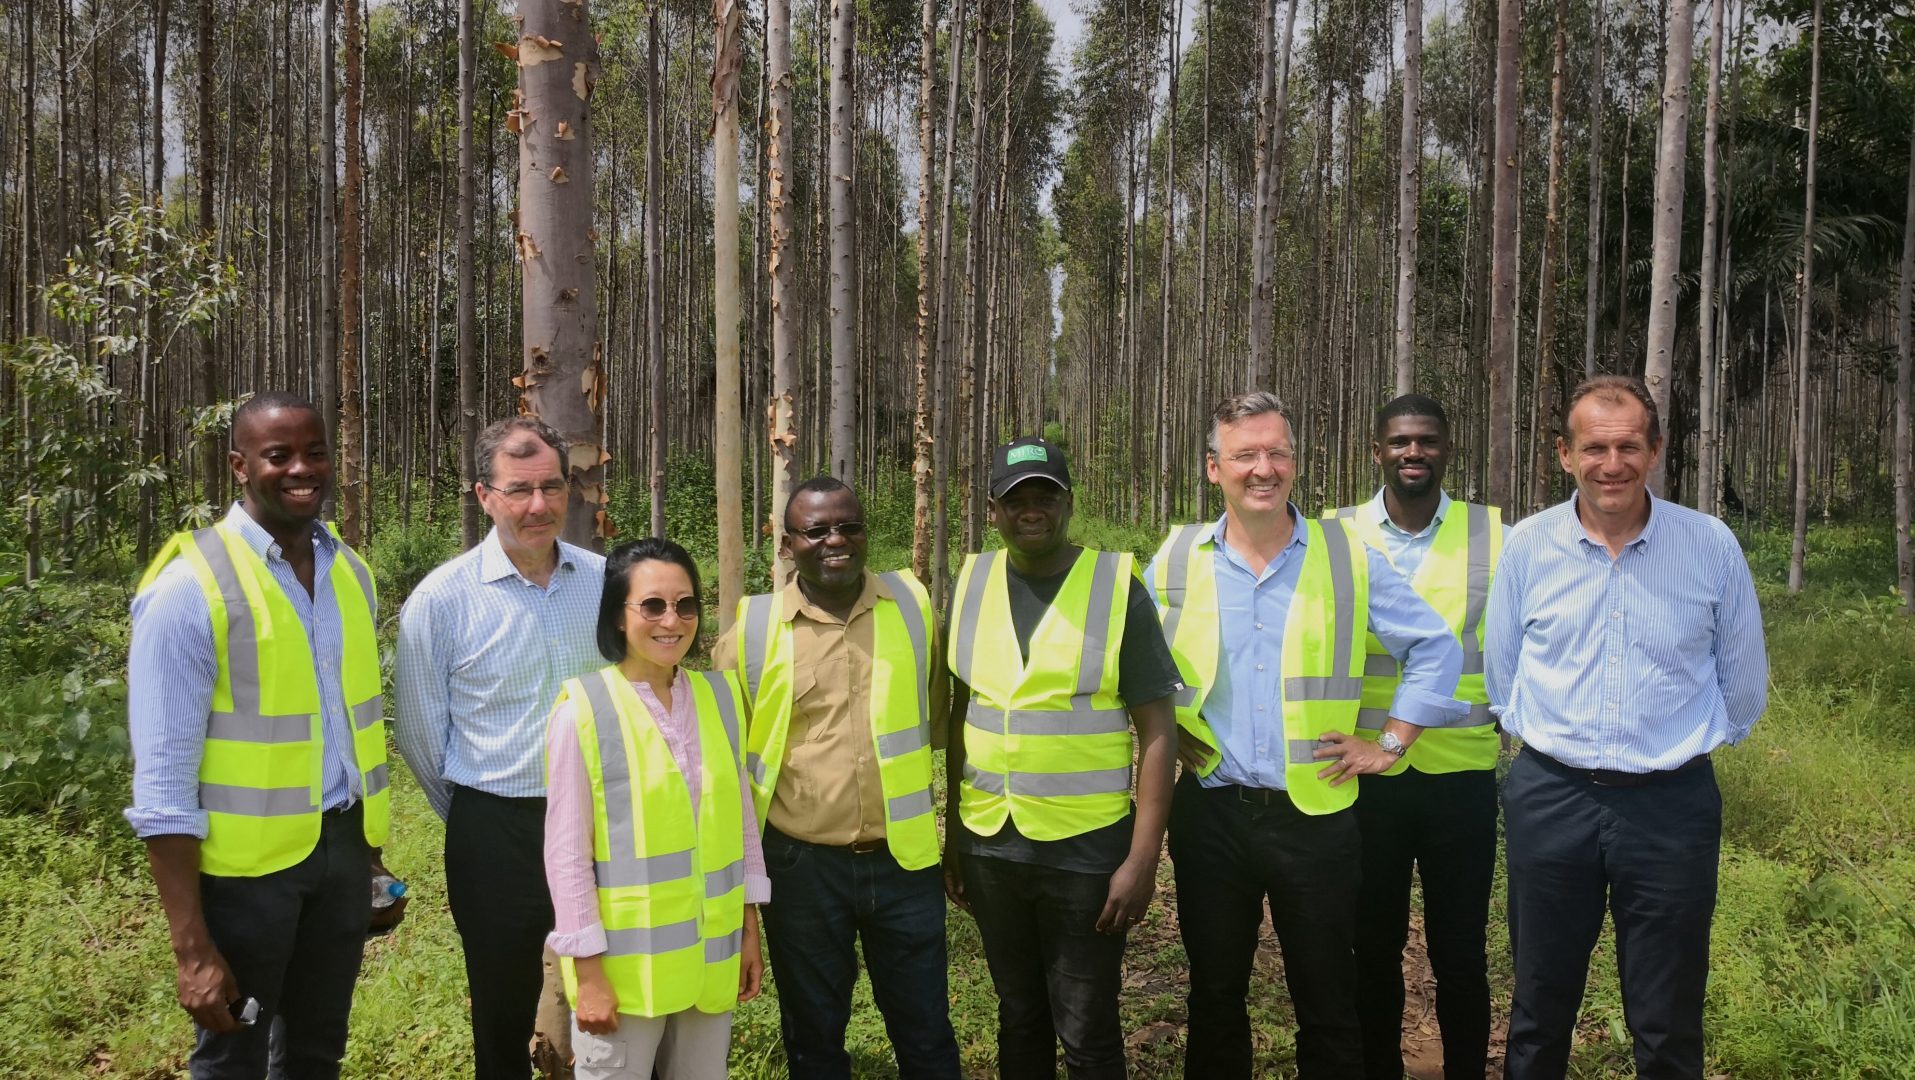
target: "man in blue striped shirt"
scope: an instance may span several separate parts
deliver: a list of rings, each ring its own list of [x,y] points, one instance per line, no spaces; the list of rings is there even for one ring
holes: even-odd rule
[[[1760,613],[1747,563],[1729,529],[1712,517],[1652,496],[1645,483],[1663,447],[1655,404],[1637,380],[1607,375],[1584,382],[1571,394],[1557,453],[1578,488],[1570,500],[1517,524],[1505,547],[1488,610],[1486,670],[1489,697],[1505,729],[1525,743],[1503,787],[1514,983],[1505,1079],[1562,1078],[1605,905],[1614,917],[1618,968],[1639,1077],[1701,1079],[1704,1065],[1702,1020],[1721,831],[1721,800],[1708,754],[1744,738],[1765,707],[1767,672]]]
[[[557,432],[532,417],[516,417],[491,424],[476,443],[477,497],[494,526],[482,543],[431,572],[412,593],[402,609],[395,670],[396,742],[436,812],[446,821],[446,877],[449,904],[462,939],[471,1000],[476,1076],[481,1080],[526,1080],[532,1071],[530,1050],[543,972],[544,939],[555,921],[543,866],[545,720],[564,681],[601,667],[595,632],[603,585],[604,557],[560,541],[569,496],[566,443]]]

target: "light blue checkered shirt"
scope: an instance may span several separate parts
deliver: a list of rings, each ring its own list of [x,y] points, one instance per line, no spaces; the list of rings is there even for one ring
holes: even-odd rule
[[[558,565],[546,587],[535,585],[515,569],[494,530],[478,545],[431,572],[410,595],[401,611],[394,682],[396,744],[441,818],[450,806],[449,783],[507,797],[537,797],[545,795],[544,742],[546,719],[565,681],[606,665],[596,646],[596,620],[604,583],[604,557],[560,541]]]
[[[204,840],[208,830],[208,814],[200,808],[198,775],[218,668],[209,606],[189,564],[177,558],[132,602],[128,684],[128,732],[135,759],[131,806],[123,812],[138,836],[191,835]],[[309,595],[272,536],[236,503],[225,519],[263,560],[298,614],[314,652],[321,699],[324,772],[323,809],[347,805],[358,797],[360,785],[342,684],[343,626],[330,580],[339,543],[324,527],[314,523],[314,591]]]
[[[1544,754],[1575,767],[1640,773],[1674,768],[1692,758],[1743,739],[1766,707],[1767,667],[1761,616],[1747,561],[1729,527],[1712,517],[1653,496],[1648,524],[1615,558],[1585,530],[1576,513],[1578,495],[1516,524],[1505,545],[1486,614],[1486,677],[1490,701],[1504,728]]]

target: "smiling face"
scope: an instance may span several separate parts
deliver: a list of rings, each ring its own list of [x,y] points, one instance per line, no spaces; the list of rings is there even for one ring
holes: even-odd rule
[[[235,449],[229,453],[229,464],[242,491],[248,514],[269,530],[307,525],[317,519],[332,486],[333,465],[323,424],[316,410],[288,406],[245,416],[234,430]]]
[[[682,618],[675,609],[680,600],[694,595],[692,583],[685,570],[677,564],[663,559],[651,558],[634,564],[628,571],[629,590],[623,617],[627,657],[638,657],[667,670],[679,664],[695,642],[699,626],[698,617]],[[651,599],[661,600],[667,605],[663,616],[655,622],[641,614],[638,606]]]
[[[508,553],[542,554],[549,551],[563,530],[570,494],[568,490],[554,498],[544,492],[566,487],[566,479],[558,451],[528,432],[495,453],[490,483],[480,483],[476,488],[479,502],[498,530],[501,544]],[[514,452],[523,452],[528,442],[532,451],[528,456],[514,456]]]
[[[1401,415],[1389,419],[1373,445],[1373,458],[1380,467],[1384,483],[1403,499],[1413,499],[1441,488],[1451,446],[1444,426],[1435,416]]]
[[[1001,497],[989,499],[989,504],[993,525],[1007,545],[1029,560],[1041,560],[1058,552],[1069,544],[1068,524],[1075,507],[1071,493],[1052,481],[1042,477],[1032,477],[1018,483]]]
[[[1640,403],[1627,396],[1614,401],[1593,393],[1579,401],[1568,417],[1568,437],[1556,440],[1561,467],[1574,478],[1586,511],[1609,517],[1626,516],[1640,511],[1647,501],[1646,478],[1660,454],[1661,445],[1650,437],[1650,416]]]
[[[800,579],[812,586],[831,592],[846,590],[861,582],[866,561],[867,537],[861,529],[854,537],[834,530],[821,539],[812,541],[804,535],[805,531],[863,522],[863,511],[855,493],[847,488],[829,491],[805,491],[794,497],[788,506],[784,544]]]
[[[1240,518],[1256,518],[1286,511],[1295,476],[1294,446],[1289,422],[1279,412],[1266,412],[1235,422],[1216,425],[1216,450],[1207,456],[1206,469],[1209,481],[1219,485],[1227,506]]]

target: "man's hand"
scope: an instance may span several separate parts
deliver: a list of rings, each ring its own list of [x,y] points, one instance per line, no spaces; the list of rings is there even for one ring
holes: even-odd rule
[[[1156,859],[1139,859],[1134,856],[1127,859],[1112,875],[1106,902],[1095,925],[1097,932],[1108,934],[1120,934],[1142,921],[1154,895]]]
[[[389,933],[402,922],[409,900],[409,896],[401,896],[385,907],[372,909],[368,930],[368,935],[377,935]],[[371,862],[371,876],[376,878],[380,875],[391,873],[376,855]]]
[[[948,837],[942,861],[944,889],[951,902],[960,909],[968,913],[972,911],[971,905],[965,896],[965,888],[960,869],[961,856]]]
[[[1187,772],[1200,773],[1204,765],[1215,751],[1196,736],[1180,725],[1177,729],[1178,745],[1178,758]]]
[[[578,986],[575,1019],[581,1031],[596,1035],[608,1035],[618,1030],[618,997],[605,976],[600,955],[575,959],[575,967]]]
[[[760,995],[765,967],[762,951],[756,905],[746,905],[741,953],[738,1002],[742,1004],[750,1001]]]
[[[242,1026],[231,1011],[231,1005],[242,998],[237,983],[227,963],[217,949],[209,943],[204,946],[177,953],[176,991],[178,1000],[197,1025],[211,1032],[223,1034],[237,1031]]]
[[[1358,776],[1380,774],[1394,767],[1400,760],[1399,756],[1384,750],[1372,741],[1354,735],[1331,731],[1321,734],[1313,756],[1319,760],[1332,758],[1337,759],[1317,774],[1319,778],[1329,780],[1331,787],[1337,787]]]

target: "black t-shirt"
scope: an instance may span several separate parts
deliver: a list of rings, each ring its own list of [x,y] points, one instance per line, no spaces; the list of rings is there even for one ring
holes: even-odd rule
[[[951,837],[962,853],[1085,873],[1110,874],[1127,858],[1132,838],[1133,813],[1111,824],[1077,836],[1051,842],[1024,837],[1008,817],[997,835],[979,836],[958,822]],[[1153,597],[1140,579],[1131,578],[1124,634],[1119,653],[1119,697],[1125,704],[1146,703],[1170,696],[1185,685],[1163,636]],[[1026,577],[1007,561],[1007,584],[1012,618],[1021,656],[1028,662],[1029,639],[1071,572],[1042,577]]]

